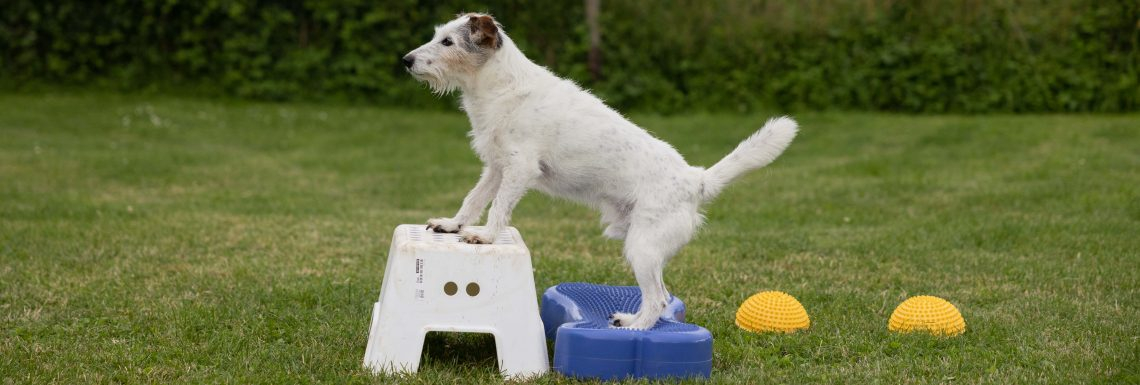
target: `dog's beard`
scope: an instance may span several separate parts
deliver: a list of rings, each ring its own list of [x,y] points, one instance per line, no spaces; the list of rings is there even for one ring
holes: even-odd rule
[[[413,77],[422,82],[426,83],[434,94],[441,96],[448,94],[454,91],[458,88],[458,83],[445,76],[437,69],[432,68],[422,72],[409,71]]]

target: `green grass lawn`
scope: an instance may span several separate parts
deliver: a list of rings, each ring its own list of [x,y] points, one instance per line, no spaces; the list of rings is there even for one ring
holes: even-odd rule
[[[377,297],[392,229],[400,223],[421,223],[431,216],[451,216],[481,169],[468,146],[462,114],[307,104],[275,104],[99,94],[0,95],[0,383],[388,383],[498,383],[492,339],[481,335],[431,334],[419,375],[403,378],[373,376],[361,368],[372,306]],[[688,304],[688,321],[707,327],[715,337],[713,383],[1138,383],[1140,375],[1140,116],[914,116],[805,112],[800,136],[777,162],[738,181],[707,208],[707,226],[668,266],[667,286]],[[596,212],[534,192],[515,209],[514,222],[532,249],[538,290],[567,280],[632,286],[633,278],[620,254],[620,242],[603,240]],[[695,165],[711,165],[762,124],[767,114],[747,115],[632,116],[635,121],[671,143]],[[810,330],[790,335],[756,335],[733,326],[735,307],[760,290],[783,290],[799,298],[813,319]],[[958,306],[969,325],[966,334],[951,339],[888,333],[887,319],[898,302],[919,293],[943,297]],[[552,374],[539,383],[576,383]]]

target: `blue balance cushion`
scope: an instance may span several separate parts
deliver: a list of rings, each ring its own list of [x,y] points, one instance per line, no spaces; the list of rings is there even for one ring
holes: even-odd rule
[[[581,283],[563,283],[546,290],[542,298],[541,315],[547,337],[555,339],[554,370],[566,376],[582,378],[621,379],[629,377],[654,379],[672,377],[689,377],[706,378],[710,376],[712,357],[712,337],[709,331],[697,325],[684,323],[685,306],[679,298],[671,297],[664,314],[655,326],[648,330],[631,330],[612,327],[609,319],[614,312],[635,313],[641,302],[640,290],[633,286],[610,286]]]

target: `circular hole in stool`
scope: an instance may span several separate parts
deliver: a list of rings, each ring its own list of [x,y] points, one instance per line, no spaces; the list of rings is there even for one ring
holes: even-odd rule
[[[456,282],[447,282],[444,286],[444,293],[450,296],[455,295],[458,289]]]
[[[478,284],[474,282],[470,282],[466,287],[466,293],[470,296],[475,296],[479,294],[480,290],[480,288]]]

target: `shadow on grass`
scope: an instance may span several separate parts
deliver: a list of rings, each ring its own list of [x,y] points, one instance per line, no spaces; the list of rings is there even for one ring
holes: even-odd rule
[[[498,375],[497,357],[494,336],[488,333],[472,333],[428,332],[425,338],[421,359],[421,370],[436,371],[453,371],[461,367],[463,372]]]

